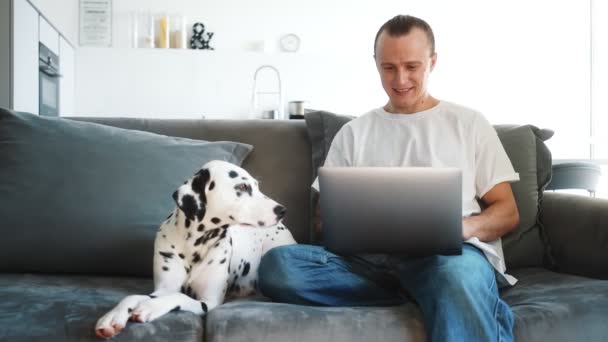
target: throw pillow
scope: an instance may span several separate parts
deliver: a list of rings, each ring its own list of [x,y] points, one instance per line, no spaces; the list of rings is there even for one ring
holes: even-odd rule
[[[159,225],[175,205],[171,195],[180,184],[191,176],[207,161],[221,159],[240,165],[253,147],[249,145],[232,142],[208,142],[160,135],[59,118],[42,117],[26,113],[15,113],[0,108],[0,233],[0,272],[62,272],[149,276],[152,272],[153,241]]]

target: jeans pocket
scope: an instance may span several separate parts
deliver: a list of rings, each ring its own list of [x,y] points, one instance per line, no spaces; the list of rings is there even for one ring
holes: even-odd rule
[[[498,341],[503,342],[510,342],[514,340],[513,332],[514,324],[514,320],[513,313],[509,305],[501,299],[498,297],[495,312],[495,316],[497,324],[497,329]]]

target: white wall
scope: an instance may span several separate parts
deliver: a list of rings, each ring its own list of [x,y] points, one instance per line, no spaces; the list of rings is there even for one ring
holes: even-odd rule
[[[204,115],[209,118],[243,118],[249,111],[253,72],[261,64],[271,64],[279,68],[283,80],[285,100],[309,100],[310,107],[357,115],[386,102],[372,59],[373,38],[379,26],[393,15],[400,13],[421,16],[433,26],[437,40],[438,64],[431,80],[431,93],[440,98],[461,103],[480,110],[494,123],[529,123],[554,129],[556,134],[549,144],[557,158],[580,158],[588,155],[590,95],[590,64],[589,1],[550,0],[495,2],[479,0],[439,0],[421,1],[385,0],[380,3],[370,0],[298,1],[260,0],[253,2],[245,0],[207,1],[195,0],[114,0],[114,48],[80,48],[77,53],[76,84],[76,114],[98,116],[197,117]],[[188,15],[190,22],[203,21],[209,31],[216,32],[211,42],[216,51],[202,51],[129,49],[128,13],[136,10],[177,12]],[[302,38],[302,48],[298,54],[253,52],[250,47],[258,41],[276,41],[282,35],[291,31]],[[77,25],[77,0],[64,0],[73,8],[76,1],[75,16],[69,25]],[[56,3],[51,0],[37,0],[42,3]]]

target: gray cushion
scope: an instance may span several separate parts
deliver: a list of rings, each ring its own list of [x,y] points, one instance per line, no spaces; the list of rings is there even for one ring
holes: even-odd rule
[[[414,303],[391,307],[320,307],[273,303],[265,303],[245,301],[238,301],[220,306],[207,313],[205,331],[206,341],[246,342],[251,341],[279,341],[324,342],[347,341],[357,342],[380,341],[387,342],[396,341],[426,341],[422,314]]]
[[[547,254],[543,228],[538,219],[539,215],[539,204],[542,198],[542,194],[550,179],[551,169],[551,155],[541,139],[546,137],[545,131],[530,125],[519,126],[515,125],[497,125],[495,128],[503,146],[515,170],[519,173],[520,181],[511,184],[519,212],[520,222],[516,230],[503,237],[503,245],[507,267],[543,266]]]
[[[605,321],[608,316],[608,281],[556,273],[540,268],[524,268],[513,271],[513,275],[517,277],[520,281],[513,287],[508,288],[501,293],[502,298],[511,306],[515,317],[515,341],[541,342],[548,341],[605,341],[608,334],[608,326]]]
[[[25,113],[14,113],[0,109],[0,234],[0,272],[71,272],[137,275],[149,276],[152,272],[153,239],[158,226],[174,206],[171,195],[180,184],[191,176],[206,162],[213,159],[221,159],[240,165],[251,149],[250,145],[231,142],[206,142],[160,135],[56,118],[41,117]]]
[[[208,313],[205,331],[207,341],[278,341],[291,340],[296,332],[299,341],[425,341],[425,332],[423,318],[417,306],[413,303],[392,307],[317,307],[286,304],[255,302],[241,300],[220,306]],[[512,308],[515,319],[514,335],[516,341],[604,341],[608,331],[605,319],[608,315],[608,282],[581,277],[555,273],[541,268],[521,268],[512,272],[520,281],[513,287],[507,287],[501,291],[501,296]]]
[[[0,341],[101,341],[95,337],[94,330],[97,319],[110,310],[125,296],[133,294],[147,294],[153,290],[153,281],[139,278],[43,275],[21,274],[0,274]],[[190,312],[178,311],[169,313],[150,323],[128,323],[127,327],[111,341],[194,341],[199,342],[203,340],[203,318]]]
[[[507,125],[495,126],[498,135],[515,169],[520,175],[520,181],[512,184],[514,194],[520,214],[520,223],[517,229],[504,238],[504,249],[507,267],[530,266],[538,266],[543,264],[545,252],[543,246],[540,226],[537,222],[538,214],[538,204],[543,191],[550,179],[551,167],[551,155],[541,138],[547,139],[550,135],[548,130],[542,130],[530,125],[521,126]],[[313,171],[314,175],[323,164],[332,141],[336,134],[344,124],[354,118],[326,112],[312,112],[305,116],[313,151]],[[314,236],[318,238],[320,234],[315,231]]]
[[[305,119],[312,148],[313,176],[312,181],[317,177],[318,169],[324,162],[334,137],[343,125],[354,118],[354,116],[340,115],[324,111],[317,111],[305,114]]]

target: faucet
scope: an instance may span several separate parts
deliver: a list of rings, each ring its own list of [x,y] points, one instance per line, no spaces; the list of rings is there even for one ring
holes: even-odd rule
[[[262,65],[255,70],[253,81],[253,87],[251,101],[250,115],[255,117],[258,104],[258,94],[271,94],[278,95],[278,99],[277,118],[283,119],[283,111],[282,90],[282,86],[280,74],[279,70],[275,67],[271,65]],[[260,71],[265,69],[269,69],[274,71],[276,75],[278,83],[278,91],[257,91],[257,78]]]

